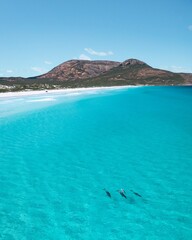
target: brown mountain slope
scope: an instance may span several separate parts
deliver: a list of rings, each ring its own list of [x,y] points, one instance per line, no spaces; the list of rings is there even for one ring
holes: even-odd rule
[[[180,73],[180,74],[185,80],[185,84],[188,85],[192,85],[192,73]]]
[[[98,61],[78,60],[72,60],[65,62],[56,67],[49,72],[40,76],[37,78],[55,79],[62,81],[69,80],[73,80],[91,78],[99,75],[109,70],[114,67],[118,66],[120,64],[119,62],[107,61]]]

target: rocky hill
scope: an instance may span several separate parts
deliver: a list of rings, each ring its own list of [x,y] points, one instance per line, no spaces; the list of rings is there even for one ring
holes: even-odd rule
[[[106,72],[120,64],[119,62],[107,61],[98,61],[78,60],[72,60],[65,62],[56,67],[49,72],[43,75],[36,77],[39,78],[56,79],[61,81],[70,80],[74,80],[90,78],[98,76],[103,73]]]
[[[146,85],[181,85],[185,84],[185,80],[184,77],[177,73],[175,73],[163,70],[153,68],[145,63],[139,60],[135,59],[128,59],[122,63],[99,76],[94,78],[90,79],[90,81],[113,82],[114,82],[119,85],[123,84],[128,85],[139,85],[137,84]]]
[[[168,71],[153,68],[145,63],[139,60],[135,59],[129,59],[121,63],[120,62],[108,61],[97,61],[77,60],[73,60],[65,62],[54,68],[47,73],[36,77],[28,78],[0,78],[0,91],[17,91],[29,89],[35,90],[44,89],[72,88],[79,87],[109,86],[136,85],[192,85],[192,74],[184,73],[175,73]]]

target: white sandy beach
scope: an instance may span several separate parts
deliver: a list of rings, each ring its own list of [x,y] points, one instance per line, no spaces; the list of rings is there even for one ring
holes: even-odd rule
[[[102,90],[108,90],[128,88],[139,87],[137,86],[113,86],[111,87],[101,87],[83,88],[63,89],[53,90],[48,90],[30,91],[12,92],[0,93],[0,98],[18,97],[25,96],[41,95],[48,96],[51,94],[58,94],[56,93],[63,94],[72,93],[77,94],[83,92],[89,91]]]

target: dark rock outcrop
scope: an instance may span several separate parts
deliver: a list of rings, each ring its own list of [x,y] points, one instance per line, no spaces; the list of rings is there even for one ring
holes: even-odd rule
[[[149,66],[147,64],[137,59],[129,59],[125,61],[120,64],[119,66],[126,67],[132,66],[135,65],[144,65]]]

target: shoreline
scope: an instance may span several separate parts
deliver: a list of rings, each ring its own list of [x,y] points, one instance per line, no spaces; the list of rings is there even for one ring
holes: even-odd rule
[[[80,88],[72,88],[60,89],[54,90],[56,89],[50,90],[46,90],[29,91],[11,92],[0,93],[0,98],[14,97],[27,96],[44,95],[46,96],[47,95],[50,93],[52,94],[57,93],[72,93],[88,91],[97,90],[109,90],[124,89],[129,88],[142,87],[140,86],[126,85],[124,86],[120,86],[102,87],[98,87]]]

